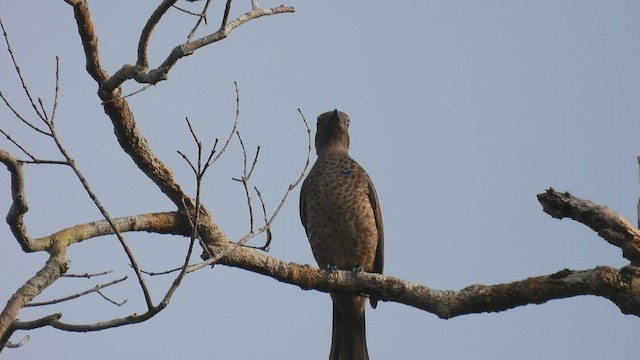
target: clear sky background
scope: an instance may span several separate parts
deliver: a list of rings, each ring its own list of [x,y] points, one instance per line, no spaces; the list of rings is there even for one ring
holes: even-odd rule
[[[171,167],[183,187],[195,194],[193,175],[175,150],[196,154],[184,118],[189,117],[202,140],[211,146],[213,139],[226,137],[233,123],[235,108],[234,80],[238,82],[241,96],[240,129],[248,149],[261,145],[261,156],[253,178],[271,210],[303,167],[306,154],[306,132],[296,109],[300,107],[314,128],[317,114],[337,107],[351,116],[351,155],[368,170],[378,190],[385,224],[385,273],[439,289],[457,290],[470,285],[504,283],[567,269],[590,269],[598,265],[626,266],[620,252],[581,224],[553,219],[543,212],[535,196],[550,187],[609,206],[635,223],[637,218],[640,93],[640,3],[633,1],[419,1],[409,2],[303,1],[290,3],[298,12],[259,19],[239,27],[230,37],[181,60],[165,81],[129,99],[137,121],[157,155]],[[246,271],[218,266],[189,275],[167,309],[146,323],[87,334],[67,333],[47,328],[28,332],[32,339],[21,349],[3,351],[4,359],[138,359],[327,359],[330,344],[331,304],[328,294],[303,290]],[[497,313],[470,315],[448,320],[396,303],[381,303],[376,310],[367,309],[368,345],[372,359],[628,359],[637,354],[638,317],[624,315],[606,299],[585,296]],[[62,1],[1,1],[0,12],[31,90],[50,106],[53,100],[55,55],[60,55],[61,81],[57,126],[60,137],[113,217],[175,209],[120,149],[96,95],[97,86],[84,70],[84,59],[71,8]],[[101,237],[70,248],[71,274],[115,270],[110,276],[88,280],[61,279],[36,300],[55,299],[128,274],[129,282],[104,291],[115,300],[129,300],[117,308],[95,294],[48,309],[24,309],[19,317],[25,321],[58,311],[68,323],[90,323],[144,311],[143,300],[125,255],[115,237]],[[26,189],[30,206],[26,219],[31,236],[40,237],[77,224],[101,219],[69,168],[47,165],[26,167]],[[90,1],[103,63],[110,74],[126,63],[134,63],[139,33],[157,1]],[[242,155],[237,141],[205,178],[203,201],[230,237],[239,240],[249,229],[242,186],[230,179],[241,175]],[[43,265],[47,254],[24,254],[5,225],[0,230],[0,296],[3,302]],[[315,263],[299,220],[296,189],[275,224],[271,256],[301,263]],[[180,264],[188,244],[184,238],[130,232],[127,237],[144,269],[156,272]],[[174,10],[161,22],[151,41],[150,62],[156,67],[176,44],[183,42],[196,19]],[[0,106],[0,125],[41,158],[60,159],[50,139],[32,133]],[[0,90],[33,120],[4,46],[0,51]],[[5,213],[10,203],[8,172],[0,171],[0,206]],[[214,1],[209,24],[198,35],[216,31],[223,2]],[[173,278],[150,279],[156,302]],[[250,10],[250,0],[235,1],[232,17]],[[18,155],[18,149],[1,139],[0,147]],[[127,83],[124,93],[140,89],[138,84]],[[280,2],[262,0],[262,6],[278,6]],[[12,339],[17,342],[27,332],[18,332]],[[203,3],[180,5],[195,9]]]

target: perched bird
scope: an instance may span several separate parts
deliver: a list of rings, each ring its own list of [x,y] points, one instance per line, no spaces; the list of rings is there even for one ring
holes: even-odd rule
[[[350,140],[348,130],[350,119],[346,114],[336,109],[322,114],[317,119],[317,130],[315,140],[315,145],[318,158],[302,185],[300,197],[300,216],[315,258],[321,268],[362,271],[383,273],[383,224],[378,198],[373,184],[365,170],[354,160],[348,154]],[[369,359],[366,342],[365,321],[366,296],[341,293],[332,293],[333,307],[333,320],[332,341],[329,360],[358,360]],[[371,299],[371,305],[375,308],[377,304],[376,299]]]

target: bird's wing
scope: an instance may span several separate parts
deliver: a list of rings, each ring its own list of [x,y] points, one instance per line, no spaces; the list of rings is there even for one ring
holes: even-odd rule
[[[300,218],[308,238],[308,234],[306,220],[306,200],[304,188],[304,182],[303,184],[300,193],[299,210]]]
[[[381,274],[383,273],[384,261],[384,229],[380,206],[377,194],[374,186],[371,180],[368,179],[369,196],[369,200],[374,213],[378,236],[378,241],[375,259],[374,264],[373,272]]]

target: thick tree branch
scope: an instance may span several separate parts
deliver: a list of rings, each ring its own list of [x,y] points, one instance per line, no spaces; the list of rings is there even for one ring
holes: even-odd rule
[[[25,223],[22,216],[28,211],[28,206],[24,189],[24,175],[22,165],[16,158],[4,150],[0,149],[0,160],[7,168],[11,176],[11,189],[12,203],[6,217],[6,220],[14,236],[20,245],[23,251],[28,252],[32,252],[36,247],[37,242],[33,242],[28,235]]]
[[[143,29],[139,40],[138,49],[138,56],[136,65],[143,68],[147,68],[149,66],[148,61],[148,46],[152,31],[159,22],[160,20],[171,6],[175,4],[177,0],[164,0],[154,11],[147,21]]]
[[[623,253],[623,257],[631,261],[631,265],[640,266],[640,231],[636,228],[625,218],[608,207],[596,204],[589,200],[580,199],[567,192],[561,193],[551,188],[544,193],[538,195],[538,200],[542,205],[545,212],[555,218],[561,219],[566,217],[579,222],[589,227],[609,243],[621,249]]]
[[[277,259],[257,250],[238,246],[233,243],[210,245],[210,251],[214,256],[221,254],[218,263],[247,270],[268,276],[285,283],[297,285],[303,289],[312,289],[324,292],[348,292],[372,295],[383,301],[398,302],[430,312],[441,318],[449,318],[465,314],[502,311],[528,304],[540,304],[550,300],[583,295],[595,295],[609,299],[625,313],[640,316],[640,271],[637,267],[631,266],[618,269],[602,266],[591,270],[580,271],[564,270],[554,274],[531,278],[507,284],[489,285],[473,285],[459,291],[437,290],[389,276],[359,272],[323,270],[307,265],[302,265]],[[93,331],[140,322],[152,317],[164,308],[169,302],[162,301],[159,305],[140,315],[133,315],[94,324],[82,325],[67,324],[60,321],[61,316],[48,317],[45,323],[56,328],[69,331]],[[167,232],[177,234],[184,230],[184,218],[176,213],[167,213],[166,216],[176,216],[174,223],[182,227],[173,229],[165,228]],[[24,323],[15,320],[12,329],[24,329],[32,327],[34,322]],[[189,228],[183,235],[188,236]],[[110,227],[105,226],[105,230],[109,231]],[[135,227],[129,223],[131,230]],[[121,231],[127,231],[124,227]]]
[[[348,292],[372,295],[381,300],[402,303],[434,314],[445,319],[465,314],[502,311],[529,304],[541,304],[550,300],[585,295],[594,295],[604,297],[612,301],[625,313],[640,316],[640,270],[635,267],[626,267],[620,270],[607,267],[598,267],[592,270],[580,271],[563,270],[555,274],[531,278],[513,283],[493,285],[473,285],[459,291],[437,290],[390,276],[368,273],[322,270],[306,265],[301,265],[276,259],[268,255],[252,249],[238,248],[221,258],[218,263],[247,270],[269,276],[279,281],[299,286],[306,290],[310,289],[326,292]]]
[[[152,213],[116,218],[112,219],[115,227],[119,232],[142,231],[161,234],[182,235],[188,235],[190,227],[185,217],[176,212],[166,212],[164,213]],[[109,222],[104,220],[89,223],[76,225],[62,230],[45,237],[39,238],[33,241],[38,245],[34,247],[33,251],[48,251],[55,245],[57,247],[67,247],[86,240],[101,236],[115,234],[113,228]]]
[[[100,57],[98,49],[98,38],[95,32],[88,5],[87,0],[65,0],[65,2],[72,6],[74,10],[74,14],[79,34],[81,38],[86,60],[86,70],[99,85],[108,78],[108,74],[103,69],[100,63]]]
[[[44,266],[35,276],[30,279],[13,294],[0,314],[0,352],[15,330],[13,326],[18,313],[24,306],[67,271],[68,267],[68,263],[65,257],[64,248],[63,252],[52,254],[47,261]]]
[[[131,157],[134,162],[161,190],[179,209],[187,207],[186,211],[192,214],[195,210],[195,202],[180,186],[174,178],[172,172],[152,151],[146,139],[139,130],[127,101],[121,98],[120,81],[114,86],[104,86],[107,77],[100,67],[98,60],[93,54],[87,53],[87,70],[96,80],[103,90],[99,92],[99,96],[103,100],[105,113],[109,116],[112,122],[116,136],[123,150]],[[91,24],[90,14],[85,1],[79,0],[75,1],[66,0],[73,7],[85,52],[94,52],[97,57],[97,36]],[[199,210],[202,212],[200,228],[205,236],[211,236],[210,238],[202,237],[203,241],[210,243],[228,240],[226,236],[213,220],[210,213],[202,206]]]

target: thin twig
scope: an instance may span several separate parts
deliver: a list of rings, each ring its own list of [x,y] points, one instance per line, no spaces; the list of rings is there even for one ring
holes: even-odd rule
[[[205,163],[203,168],[203,172],[205,172],[212,163],[212,159],[215,154],[216,154],[216,150],[219,140],[217,137],[214,142],[214,144]]]
[[[196,17],[200,17],[201,15],[200,13],[196,13],[182,8],[174,4],[173,3],[172,7],[180,11],[189,15],[196,16]]]
[[[300,109],[298,109],[303,121],[307,131],[307,140],[308,148],[305,166],[299,176],[294,183],[290,184],[287,191],[285,193],[276,209],[272,214],[267,223],[269,227],[277,216],[284,205],[289,195],[295,187],[297,187],[304,177],[310,163],[311,151],[311,130],[306,119],[304,115]]]
[[[10,103],[7,98],[6,98],[2,92],[0,92],[0,97],[8,108],[12,111],[15,116],[25,124],[37,132],[42,134],[44,135],[51,136],[51,134],[50,133],[45,131],[34,125],[29,121],[24,118]]]
[[[55,57],[56,61],[55,83],[54,97],[54,101],[51,116],[51,120],[50,120],[52,124],[53,125],[55,121],[55,117],[57,109],[58,104],[59,88],[59,80],[60,76],[59,65],[59,57],[57,56]]]
[[[247,175],[247,178],[250,178],[255,168],[258,158],[260,151],[260,145],[258,145],[256,151],[253,162],[250,169]]]
[[[100,104],[103,105],[113,102],[117,100],[122,100],[130,97],[147,90],[150,87],[154,85],[155,84],[147,84],[141,88],[126,95],[122,96],[118,96],[111,99],[107,101],[104,101]]]
[[[168,74],[181,58],[195,53],[198,49],[227,38],[230,33],[240,26],[252,20],[262,17],[295,12],[293,7],[280,6],[273,8],[262,8],[245,13],[227,23],[225,18],[225,26],[213,33],[206,35],[195,40],[176,45],[161,64],[153,69],[144,66],[125,64],[111,76],[103,79],[107,74],[101,68],[97,57],[92,54],[97,48],[83,39],[87,61],[88,71],[100,85],[101,94],[110,94],[117,89],[126,81],[132,79],[139,83],[154,84],[168,79]],[[77,21],[79,30],[81,37],[95,39],[95,32],[86,33],[88,28],[84,26],[89,15],[87,6],[74,5],[77,20],[80,14],[82,21]],[[109,98],[103,96],[103,100]],[[64,0],[70,2],[72,0]],[[228,0],[229,5],[231,0]]]
[[[188,218],[190,222],[192,230],[191,239],[191,243],[189,253],[190,254],[195,239],[198,239],[205,253],[209,256],[211,255],[206,245],[198,235],[199,215],[201,207],[200,199],[202,187],[202,180],[206,172],[209,167],[212,156],[215,154],[218,141],[218,139],[216,139],[208,157],[207,161],[203,166],[202,159],[203,146],[187,116],[185,119],[193,139],[197,147],[197,166],[195,166],[189,158],[179,150],[178,152],[189,165],[194,173],[196,180],[196,204],[195,213],[192,220],[191,214],[188,214]],[[181,270],[182,277],[186,272],[187,261]],[[183,203],[184,209],[187,209],[187,205]],[[171,271],[168,272],[164,272],[164,274],[171,272]]]
[[[103,299],[112,304],[117,306],[121,306],[127,303],[128,301],[128,299],[124,299],[123,301],[119,302],[117,302],[104,295],[104,293],[98,290],[97,292]]]
[[[89,274],[91,273],[77,274],[66,274],[62,275],[62,277],[75,278],[85,278],[89,279],[93,277],[103,276],[114,272],[111,270],[102,272]]]
[[[158,276],[165,275],[172,273],[176,271],[180,271],[182,267],[181,266],[179,267],[168,270],[157,272],[155,272],[143,270],[140,270],[145,274],[152,277],[154,276]]]
[[[222,148],[213,159],[210,159],[204,167],[207,167],[214,163],[224,154],[237,130],[238,125],[239,121],[240,109],[240,101],[238,84],[234,81],[235,90],[236,96],[236,112],[235,117],[234,124],[229,135],[226,140],[224,145]],[[216,141],[217,144],[217,138]]]
[[[12,143],[17,147],[26,155],[34,161],[37,159],[23,147],[16,141],[6,132],[0,128],[0,133],[2,133],[6,138],[6,139]]]
[[[249,189],[249,183],[250,173],[247,168],[247,157],[248,159],[246,148],[243,141],[239,131],[236,131],[236,134],[241,146],[243,154],[243,174],[240,179],[236,178],[231,178],[235,181],[241,182],[243,186],[248,207],[250,224],[250,231],[251,233],[254,229],[253,201],[251,197],[251,193]],[[254,167],[257,160],[257,152],[254,162]],[[251,170],[253,172],[253,165]]]
[[[164,0],[153,12],[147,21],[141,33],[138,44],[137,66],[144,68],[148,68],[148,54],[147,52],[151,34],[156,26],[164,15],[177,0]]]
[[[48,123],[50,121],[47,114],[45,109],[44,106],[43,100],[39,97],[38,96],[37,101],[38,103],[46,122]]]
[[[124,281],[128,278],[125,275],[125,277],[118,279],[112,281],[104,284],[98,285],[90,289],[74,294],[68,296],[47,301],[39,302],[34,302],[26,304],[25,307],[32,307],[43,306],[61,303],[66,301],[73,300],[91,293],[98,292],[102,289],[116,284]],[[113,303],[110,299],[109,301]]]
[[[15,57],[9,41],[8,35],[5,29],[4,25],[0,18],[0,27],[2,28],[3,34],[7,48],[11,58],[14,65],[15,70],[20,80],[23,89],[33,108],[35,112],[41,120],[45,121],[45,117],[40,113],[33,99],[24,79],[20,70],[20,68]]]
[[[187,37],[187,42],[190,42],[200,25],[201,25],[203,21],[206,26],[207,22],[207,13],[210,3],[211,5],[211,0],[206,0],[202,10],[199,14],[188,12],[189,13],[193,15],[198,16],[198,19],[196,23],[190,32]]]
[[[222,29],[226,27],[230,11],[232,0],[227,0],[225,7],[225,9],[220,29]]]
[[[266,231],[266,236],[267,238],[265,244],[261,246],[257,246],[245,245],[245,246],[256,249],[265,251],[269,251],[270,244],[273,238],[271,228],[267,226]],[[263,219],[265,224],[268,223],[265,203],[261,193],[258,188],[254,185],[254,189],[260,201],[263,214]]]
[[[269,218],[265,225],[258,229],[251,231],[231,246],[230,246],[224,251],[217,253],[215,257],[209,258],[200,263],[190,266],[188,270],[189,272],[196,271],[204,267],[212,265],[219,261],[222,258],[239,247],[244,245],[250,239],[270,229],[272,223],[275,219],[292,191],[302,180],[310,164],[311,148],[311,130],[305,117],[301,110],[297,109],[301,116],[307,132],[307,157],[305,165],[300,175],[294,183],[290,184],[287,190],[273,214]]]
[[[52,136],[60,152],[67,161],[87,193],[104,218],[109,224],[113,230],[128,258],[135,273],[144,296],[148,310],[154,307],[149,290],[140,270],[140,267],[131,249],[113,221],[113,220],[107,211],[101,203],[91,188],[88,182],[64,147],[59,139],[55,130],[50,124],[48,124],[52,134]]]
[[[58,149],[65,159],[67,164],[71,167],[87,193],[101,213],[110,225],[125,251],[134,269],[145,298],[147,304],[147,308],[151,309],[153,305],[150,294],[136,260],[132,251],[119,231],[110,216],[97,197],[89,185],[86,179],[77,166],[62,144],[55,130],[54,123],[48,120],[41,100],[39,99],[43,113],[41,114],[35,105],[20,71],[10,46],[9,40],[3,25],[0,23],[2,27],[6,43],[17,72],[22,83],[27,96],[32,103],[32,107],[36,113],[48,127],[49,133],[42,131],[26,122],[29,125],[35,130],[52,137]],[[2,96],[3,100],[16,115],[24,121],[19,115],[8,103],[6,99]]]
[[[20,161],[21,163],[26,164],[39,164],[58,165],[63,165],[68,166],[70,165],[68,161],[58,160],[47,160],[35,159],[37,160],[27,161],[29,160]]]
[[[26,344],[26,343],[30,338],[30,336],[29,335],[25,335],[21,341],[17,343],[8,342],[4,345],[8,348],[17,348],[21,347]]]

